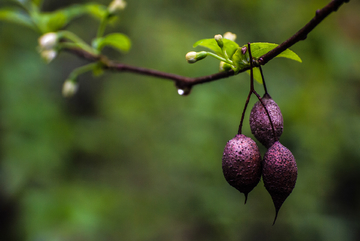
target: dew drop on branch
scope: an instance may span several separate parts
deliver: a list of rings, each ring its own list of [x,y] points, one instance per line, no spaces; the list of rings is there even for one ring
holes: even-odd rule
[[[184,96],[186,96],[190,94],[191,90],[191,88],[187,87],[185,88],[178,88],[177,90],[179,95]]]

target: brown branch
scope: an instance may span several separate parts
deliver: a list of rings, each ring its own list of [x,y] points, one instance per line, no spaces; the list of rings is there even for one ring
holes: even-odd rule
[[[116,61],[109,60],[104,56],[95,56],[78,49],[66,49],[69,51],[83,58],[93,61],[100,61],[104,66],[104,68],[116,71],[124,72],[124,71],[166,79],[173,80],[178,88],[190,88],[195,85],[210,82],[235,75],[234,71],[222,72],[210,75],[194,78],[177,75],[156,70],[132,66],[116,62]],[[253,63],[255,67],[262,65],[264,65],[285,50],[289,48],[301,40],[305,40],[310,32],[331,13],[336,11],[342,4],[350,0],[333,0],[323,8],[316,11],[315,17],[310,20],[306,25],[291,37],[269,52],[260,57],[257,61]],[[240,73],[250,69],[248,66],[247,68],[242,69],[237,73]]]
[[[307,38],[307,35],[323,20],[330,14],[333,12],[337,11],[337,10],[343,3],[348,2],[350,1],[348,0],[333,0],[327,5],[323,8],[319,10],[316,11],[315,17],[310,20],[306,25],[295,34],[291,37],[275,48],[266,54],[260,57],[258,62],[260,65],[264,65],[269,61],[274,58],[282,52],[294,45],[296,43]]]
[[[165,79],[173,80],[176,84],[178,88],[185,88],[193,86],[199,84],[205,83],[232,76],[234,75],[234,71],[226,72],[222,72],[210,75],[194,78],[177,75],[163,72],[151,69],[141,68],[128,65],[119,63],[110,60],[106,66],[106,68],[118,71],[125,71],[134,73],[147,75]]]

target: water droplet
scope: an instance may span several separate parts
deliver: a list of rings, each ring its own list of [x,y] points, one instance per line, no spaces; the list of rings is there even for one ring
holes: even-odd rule
[[[180,88],[177,90],[179,95],[184,96],[186,96],[190,94],[191,90],[191,88],[187,87],[185,88]]]
[[[180,95],[182,95],[186,92],[182,89],[178,89],[178,94]]]

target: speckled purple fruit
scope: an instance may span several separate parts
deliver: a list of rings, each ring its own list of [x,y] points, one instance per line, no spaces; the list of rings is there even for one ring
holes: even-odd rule
[[[267,114],[263,106],[259,100],[253,107],[250,114],[250,125],[251,131],[257,140],[267,148],[271,147],[275,141],[274,134]],[[267,94],[265,94],[262,99],[262,100],[268,111],[272,122],[274,126],[275,131],[278,141],[283,131],[283,117],[279,107],[273,99]]]
[[[274,222],[275,223],[278,213],[282,205],[286,199],[294,189],[297,177],[297,167],[295,159],[292,153],[278,141],[271,146],[265,154],[263,160],[262,174],[263,178],[264,185],[267,190],[271,196],[275,207],[276,211]]]
[[[234,138],[227,142],[224,151],[222,161],[222,167],[224,176],[227,182],[232,186],[238,190],[245,195],[245,204],[246,202],[248,193],[257,185],[260,180],[261,176],[261,164],[262,162],[260,152],[257,145],[255,141],[248,137],[242,134],[237,134]]]

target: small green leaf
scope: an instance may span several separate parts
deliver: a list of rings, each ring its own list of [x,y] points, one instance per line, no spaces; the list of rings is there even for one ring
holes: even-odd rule
[[[100,51],[101,51],[102,48],[106,46],[110,46],[122,52],[126,52],[130,49],[131,45],[131,41],[130,40],[126,35],[119,33],[113,33],[106,36],[99,38],[94,39],[92,44],[94,48],[95,48]]]
[[[42,33],[53,32],[57,31],[62,28],[66,25],[68,21],[67,17],[63,12],[59,11],[56,11],[52,13],[43,13],[39,14],[35,17],[34,17],[38,26]]]
[[[252,56],[256,58],[258,58],[272,50],[278,46],[278,44],[261,42],[257,42],[259,43],[251,43],[251,48]],[[282,57],[294,60],[300,62],[302,62],[301,58],[294,52],[289,49],[287,49],[275,57]],[[246,46],[248,45],[243,45]]]
[[[215,39],[203,39],[198,41],[193,45],[194,49],[195,47],[200,46],[205,47],[213,51],[217,54],[221,56],[222,54],[222,52],[220,48],[216,42]]]
[[[259,68],[258,67],[254,67],[253,70],[253,76],[256,81],[261,84],[263,83],[261,73]],[[250,70],[245,71],[250,75],[251,74]]]
[[[44,0],[32,0],[30,1],[38,7],[40,7],[42,5],[43,1]]]
[[[109,14],[109,13],[106,6],[99,4],[89,3],[84,5],[85,11],[92,16],[100,20],[104,18]]]
[[[104,69],[102,65],[99,64],[97,65],[93,68],[93,75],[96,77],[98,77],[102,75],[103,73],[104,75]]]
[[[238,48],[232,57],[233,64],[235,65],[236,69],[235,73],[240,70],[249,66],[250,64],[249,59],[250,61],[249,52],[247,51],[243,54],[242,48]]]
[[[4,9],[0,9],[0,20],[4,20],[10,22],[22,25],[28,27],[33,28],[31,29],[36,29],[36,28],[33,23],[29,16],[24,12],[17,9],[9,8],[2,8]]]
[[[225,57],[222,52],[215,39],[213,38],[211,39],[203,39],[196,42],[193,46],[194,47],[200,46],[205,47],[213,51],[218,55],[222,57]],[[239,47],[238,44],[233,41],[223,38],[224,48],[230,59]]]
[[[89,14],[96,17],[96,18],[101,19],[108,14],[106,7],[102,5],[98,4],[88,4],[82,5],[76,4],[78,5],[73,5],[66,8],[47,13],[43,13],[33,14],[33,18],[34,18],[39,28],[43,33],[57,31],[63,28],[72,21],[72,20],[85,14]]]

